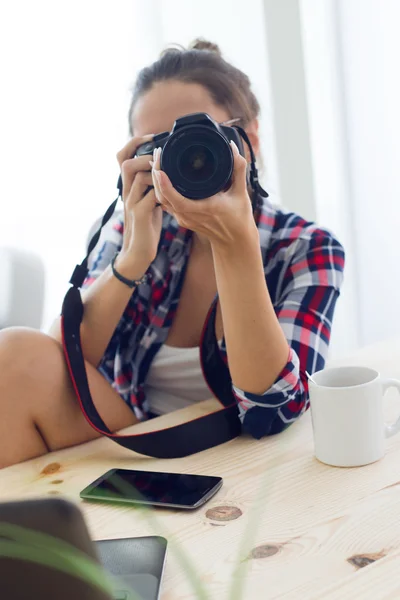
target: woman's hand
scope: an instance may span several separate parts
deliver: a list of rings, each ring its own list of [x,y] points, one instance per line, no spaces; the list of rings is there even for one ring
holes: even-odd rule
[[[154,163],[152,173],[156,196],[158,201],[166,211],[173,215],[181,226],[206,236],[213,246],[217,246],[221,248],[229,248],[245,235],[257,236],[257,229],[254,221],[251,201],[248,194],[246,176],[247,162],[245,158],[241,156],[236,145],[231,143],[234,159],[234,167],[232,185],[226,192],[222,192],[208,199],[202,200],[191,200],[184,197],[174,189],[167,175],[160,170],[160,148],[154,152]]]
[[[140,137],[134,137],[117,155],[117,159],[120,165],[123,185],[124,219],[124,228],[123,245],[115,265],[121,274],[130,279],[139,279],[146,271],[156,255],[162,227],[162,209],[157,204],[157,199],[153,188],[146,193],[149,186],[153,186],[151,171],[151,156],[144,156],[132,158],[140,145],[152,139],[152,135]]]

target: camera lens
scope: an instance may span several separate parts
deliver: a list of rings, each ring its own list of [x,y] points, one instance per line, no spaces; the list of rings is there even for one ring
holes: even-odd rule
[[[217,163],[211,150],[203,145],[196,144],[185,149],[178,158],[177,164],[178,170],[182,177],[189,182],[193,183],[206,182],[212,178],[216,171]]]
[[[211,127],[196,124],[192,124],[181,128],[170,136],[165,145],[161,157],[161,167],[168,175],[174,188],[185,197],[196,200],[210,197],[225,189],[231,179],[233,168],[233,156],[227,138]]]

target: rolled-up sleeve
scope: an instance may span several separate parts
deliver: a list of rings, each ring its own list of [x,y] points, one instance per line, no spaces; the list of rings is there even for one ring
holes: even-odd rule
[[[238,401],[240,417],[244,431],[257,438],[281,432],[297,419],[309,406],[308,386],[306,372],[312,373],[323,368],[327,357],[335,305],[338,298],[343,278],[344,254],[342,246],[327,232],[318,229],[309,240],[300,239],[285,272],[280,292],[274,305],[276,314],[289,345],[289,353],[287,363],[271,387],[259,396],[233,386],[234,393]]]

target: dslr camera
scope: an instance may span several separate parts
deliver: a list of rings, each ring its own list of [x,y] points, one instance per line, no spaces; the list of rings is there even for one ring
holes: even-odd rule
[[[197,200],[208,198],[230,187],[232,178],[234,159],[231,147],[229,142],[233,140],[239,149],[240,154],[244,156],[244,150],[241,136],[235,128],[218,124],[207,113],[197,113],[184,116],[176,120],[171,132],[164,132],[155,136],[152,141],[141,145],[136,152],[136,156],[152,155],[155,148],[162,147],[161,158],[161,168],[168,176],[174,188],[182,195],[190,199]]]

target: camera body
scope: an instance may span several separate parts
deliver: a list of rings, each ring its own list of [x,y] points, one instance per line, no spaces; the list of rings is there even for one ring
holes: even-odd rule
[[[218,124],[207,113],[196,113],[184,116],[176,120],[171,132],[166,132],[156,135],[153,140],[142,145],[136,151],[136,156],[152,155],[155,148],[162,148],[161,157],[161,168],[168,176],[173,186],[181,195],[194,200],[199,200],[207,198],[229,188],[232,178],[234,159],[230,141],[234,141],[238,147],[240,154],[244,157],[244,149],[241,137],[235,128]]]

